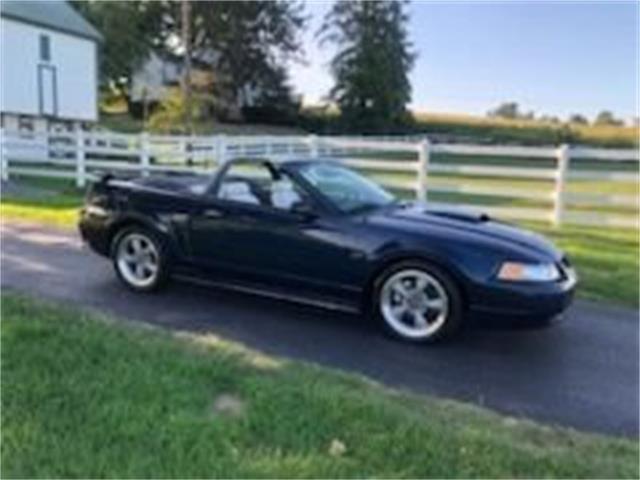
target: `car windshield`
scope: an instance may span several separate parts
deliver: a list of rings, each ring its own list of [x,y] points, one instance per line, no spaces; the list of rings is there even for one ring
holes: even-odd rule
[[[305,165],[300,170],[300,174],[314,187],[340,210],[347,213],[354,213],[385,206],[395,202],[395,197],[375,183],[355,172],[342,166],[326,163]]]

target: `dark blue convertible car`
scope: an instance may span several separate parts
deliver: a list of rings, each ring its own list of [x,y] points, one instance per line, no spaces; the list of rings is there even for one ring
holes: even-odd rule
[[[172,276],[334,309],[360,312],[376,320],[388,333],[405,340],[419,342],[439,340],[456,332],[466,319],[478,314],[508,316],[516,322],[547,321],[568,308],[577,281],[568,258],[542,237],[476,213],[436,205],[400,201],[373,182],[333,160],[308,160],[277,162],[265,160],[235,160],[227,163],[213,175],[172,175],[122,179],[106,175],[89,189],[79,226],[83,238],[97,252],[111,259],[118,277],[131,289],[141,292],[156,290]]]

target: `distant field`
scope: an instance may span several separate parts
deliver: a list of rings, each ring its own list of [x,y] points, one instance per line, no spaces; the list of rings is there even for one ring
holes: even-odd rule
[[[488,143],[518,143],[535,145],[569,143],[608,147],[629,148],[638,147],[639,127],[629,126],[622,127],[616,126],[600,125],[561,124],[532,120],[514,120],[466,115],[437,114],[414,112],[414,116],[418,129],[430,133],[452,135],[474,139]]]

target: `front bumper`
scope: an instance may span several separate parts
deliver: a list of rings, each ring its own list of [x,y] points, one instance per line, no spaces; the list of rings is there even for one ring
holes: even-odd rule
[[[544,283],[524,282],[507,282],[495,280],[485,285],[474,287],[470,304],[471,312],[507,317],[533,319],[545,319],[559,315],[569,307],[573,299],[577,283],[577,277],[574,270],[566,267],[563,271],[563,277],[560,281]]]

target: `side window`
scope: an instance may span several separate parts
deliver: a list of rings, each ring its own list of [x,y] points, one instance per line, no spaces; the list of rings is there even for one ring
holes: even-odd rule
[[[39,38],[40,46],[39,51],[40,49],[40,61],[51,61],[50,41],[50,37],[42,33]]]
[[[282,174],[275,178],[272,172],[266,165],[253,162],[233,164],[226,172],[218,189],[217,197],[225,200],[287,211],[292,210],[296,205],[305,201],[304,193],[287,175]]]

